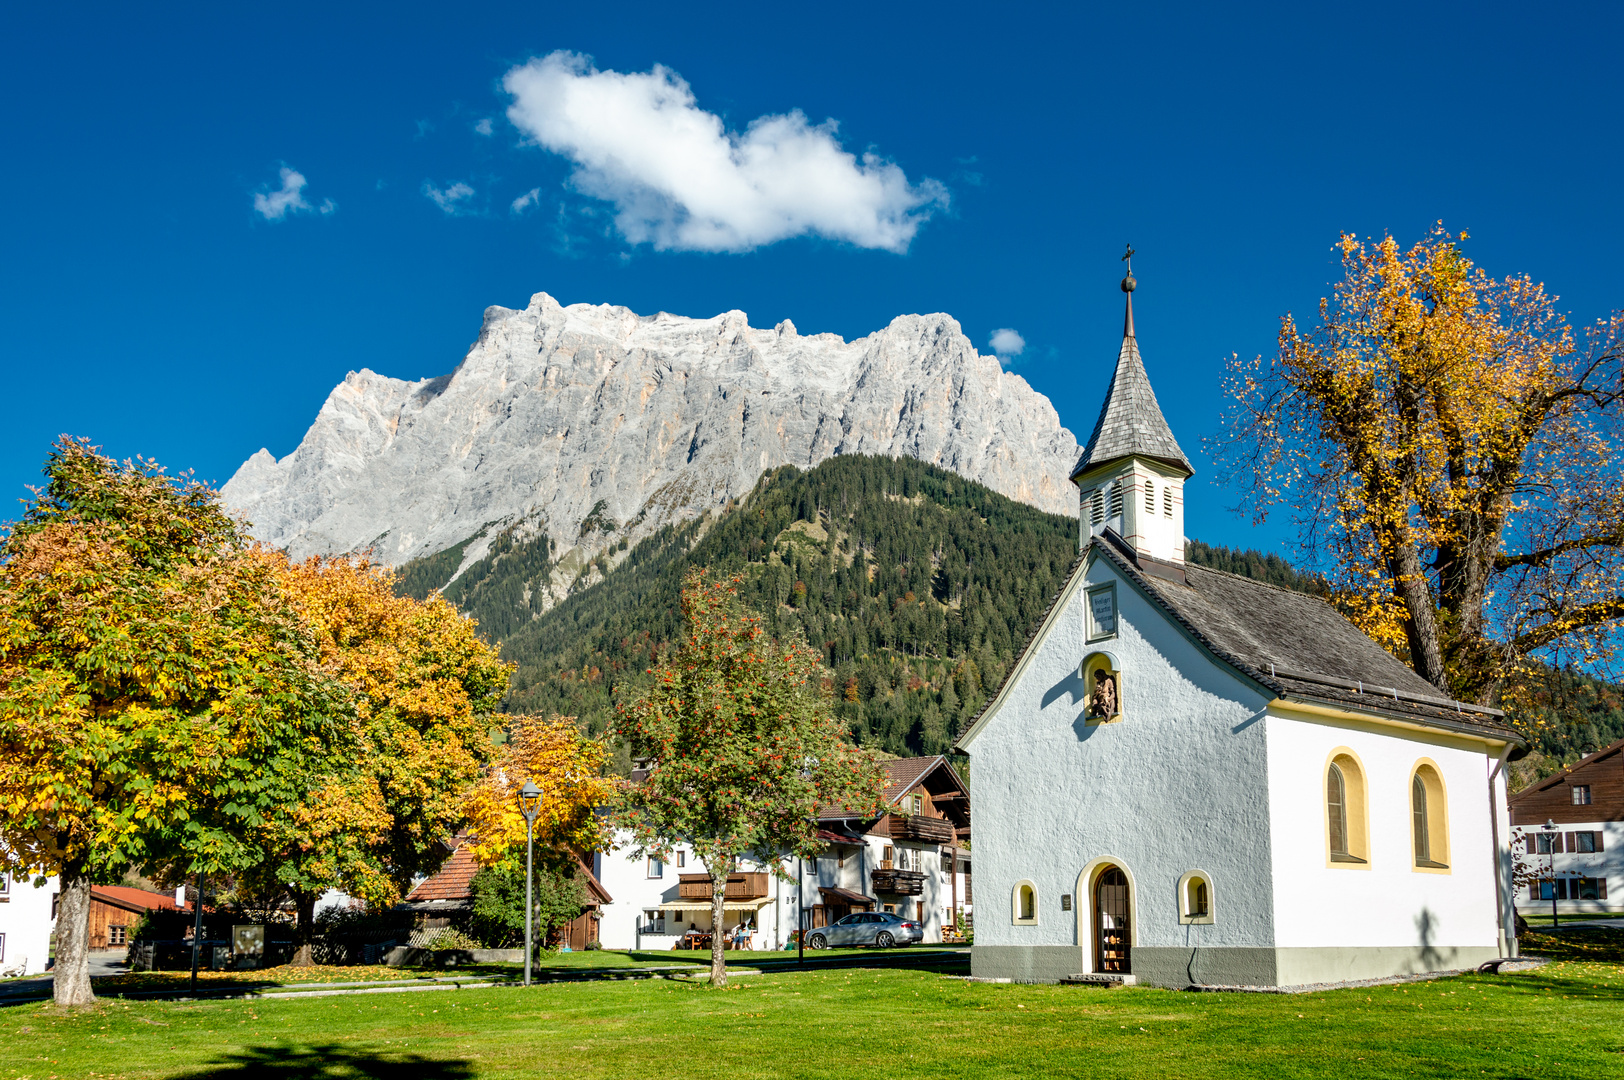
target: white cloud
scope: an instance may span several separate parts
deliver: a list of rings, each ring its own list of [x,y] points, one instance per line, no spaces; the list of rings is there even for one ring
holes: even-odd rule
[[[456,216],[473,212],[467,201],[475,194],[475,190],[467,184],[459,181],[442,190],[435,187],[426,181],[423,186],[423,194],[432,200],[448,215]]]
[[[333,213],[337,208],[336,203],[330,198],[324,200],[318,209],[305,199],[302,192],[307,183],[306,176],[293,169],[283,165],[279,173],[281,185],[279,189],[261,191],[253,194],[253,209],[267,221],[281,221],[290,214],[317,211],[324,215]]]
[[[648,74],[598,71],[585,56],[559,51],[508,70],[502,84],[514,99],[506,115],[530,140],[575,162],[573,183],[580,192],[615,204],[617,229],[631,243],[650,243],[657,249],[740,251],[809,233],[866,247],[903,252],[932,211],[948,204],[948,190],[932,179],[913,186],[899,167],[869,152],[859,158],[841,147],[834,120],[812,125],[800,110],[757,118],[742,132],[728,131],[720,117],[698,108],[691,87],[672,70],[657,64]]]
[[[1022,335],[1012,328],[1001,328],[994,331],[989,340],[989,345],[996,354],[1001,357],[1009,357],[1018,356],[1025,350],[1026,342]]]
[[[539,186],[514,199],[511,205],[511,211],[516,214],[521,213],[539,201]]]
[[[491,136],[493,133],[493,122],[491,118],[487,117],[479,120],[474,126],[474,131],[478,134],[484,136]]]

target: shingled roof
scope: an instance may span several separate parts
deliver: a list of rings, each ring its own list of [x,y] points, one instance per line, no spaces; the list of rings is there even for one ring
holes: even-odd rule
[[[1130,294],[1126,329],[1112,381],[1095,426],[1073,475],[1131,456],[1140,456],[1181,468],[1188,474],[1195,472],[1173,435],[1161,411],[1145,370],[1132,329]]]
[[[1451,700],[1376,643],[1321,598],[1188,563],[1183,566],[1183,582],[1143,573],[1128,545],[1108,531],[1091,539],[1023,646],[998,690],[967,726],[960,747],[1001,696],[1074,579],[1085,572],[1092,553],[1107,559],[1213,656],[1280,699],[1399,719],[1438,729],[1504,739],[1525,753],[1527,741],[1506,725],[1501,711]]]

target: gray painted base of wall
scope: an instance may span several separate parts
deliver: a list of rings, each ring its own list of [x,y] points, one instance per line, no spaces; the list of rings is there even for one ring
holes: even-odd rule
[[[1315,948],[1134,948],[1131,968],[1142,984],[1179,988],[1198,985],[1273,987],[1356,981],[1447,970],[1469,969],[1500,956],[1495,946],[1444,948],[1418,946],[1373,948],[1337,947]],[[1082,949],[1074,946],[976,946],[972,948],[972,974],[979,978],[1008,979],[1019,982],[1056,982],[1065,976],[1087,970]]]

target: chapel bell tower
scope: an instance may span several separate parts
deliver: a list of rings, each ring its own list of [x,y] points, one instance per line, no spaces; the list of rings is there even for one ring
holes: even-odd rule
[[[1086,547],[1092,537],[1111,529],[1140,557],[1141,566],[1154,572],[1155,563],[1165,564],[1182,578],[1184,559],[1184,481],[1194,473],[1163,416],[1147,376],[1136,341],[1132,301],[1137,282],[1131,273],[1131,245],[1122,259],[1129,265],[1120,286],[1126,297],[1124,334],[1113,376],[1098,419],[1071,479],[1080,488],[1080,544]]]

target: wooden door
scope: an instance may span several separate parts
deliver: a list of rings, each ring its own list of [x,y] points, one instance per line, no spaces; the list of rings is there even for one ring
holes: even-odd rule
[[[1095,937],[1095,970],[1100,973],[1131,974],[1129,919],[1129,891],[1126,876],[1119,868],[1111,867],[1100,874],[1095,884],[1094,909]]]

